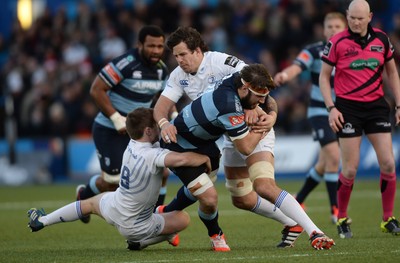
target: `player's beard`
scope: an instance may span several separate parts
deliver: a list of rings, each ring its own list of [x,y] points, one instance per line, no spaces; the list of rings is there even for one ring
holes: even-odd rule
[[[249,91],[248,94],[246,96],[241,99],[240,99],[242,107],[245,109],[253,109],[258,105],[256,104],[252,104],[251,101],[251,94]]]
[[[151,65],[155,65],[159,62],[161,58],[159,57],[157,57],[157,60],[152,60],[151,58],[151,54],[146,54],[144,50],[142,48],[141,52],[141,56],[143,60],[147,63]],[[156,58],[154,55],[153,58]]]

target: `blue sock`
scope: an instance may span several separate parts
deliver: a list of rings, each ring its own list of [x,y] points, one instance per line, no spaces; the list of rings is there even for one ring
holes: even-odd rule
[[[165,212],[169,212],[178,210],[182,210],[187,207],[191,205],[197,201],[197,197],[196,199],[185,186],[183,186],[178,190],[177,194],[173,200],[167,205],[166,206],[163,211]]]

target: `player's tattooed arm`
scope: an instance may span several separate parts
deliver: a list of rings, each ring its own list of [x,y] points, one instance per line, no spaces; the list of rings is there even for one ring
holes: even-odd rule
[[[264,104],[264,105],[261,106],[265,109],[260,108],[262,107],[257,107],[257,111],[259,115],[257,123],[253,124],[252,129],[257,132],[269,132],[275,124],[277,119],[277,115],[278,109],[277,104],[274,98],[268,95]]]
[[[265,111],[268,115],[269,114],[273,112],[277,115],[278,113],[278,108],[277,104],[275,100],[272,96],[268,95],[266,99],[265,105]]]

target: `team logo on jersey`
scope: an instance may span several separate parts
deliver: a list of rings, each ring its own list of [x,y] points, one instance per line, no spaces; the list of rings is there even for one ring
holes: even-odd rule
[[[343,128],[342,131],[345,134],[350,134],[355,132],[355,129],[353,128],[351,123],[345,123]]]
[[[378,60],[374,58],[369,58],[371,59],[365,60],[359,59],[352,62],[351,62],[349,67],[354,70],[362,70],[366,68],[373,69],[373,70],[377,68],[379,66],[379,62]]]
[[[179,83],[182,87],[188,87],[189,85],[189,80],[180,80]]]
[[[299,56],[299,59],[306,62],[310,60],[310,57],[308,53],[304,51],[303,51],[299,54],[298,58]]]
[[[344,55],[344,56],[349,57],[355,56],[358,55],[358,51],[355,50],[355,47],[351,46],[352,47],[348,47]]]
[[[138,79],[142,79],[142,71],[135,71],[132,73],[132,77]]]
[[[239,62],[239,59],[237,57],[233,56],[228,56],[225,61],[224,64],[228,65],[232,67],[236,67]]]
[[[121,81],[121,77],[120,76],[114,69],[110,64],[107,64],[104,68],[104,70],[111,80],[115,83],[119,83]]]
[[[116,67],[120,70],[121,70],[126,67],[129,63],[129,61],[125,58],[121,59],[116,65]]]
[[[130,62],[134,61],[136,59],[131,55],[127,56],[126,59]]]
[[[110,166],[111,162],[110,158],[109,157],[105,157],[104,160],[106,166]]]
[[[243,123],[244,121],[244,115],[239,115],[241,116],[231,116],[230,115],[229,120],[233,127],[234,126],[239,125]]]
[[[208,77],[208,82],[209,84],[213,84],[216,80],[216,77],[213,75],[212,75]]]
[[[380,46],[372,45],[371,44],[370,49],[372,52],[378,52],[382,53],[383,51],[383,46],[378,45]]]
[[[323,51],[323,55],[326,56],[328,56],[332,47],[332,45],[333,45],[331,41],[329,41],[325,46]]]

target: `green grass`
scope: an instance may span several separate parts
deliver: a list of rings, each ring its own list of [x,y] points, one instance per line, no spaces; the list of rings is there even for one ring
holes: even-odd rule
[[[349,214],[353,220],[352,230],[355,236],[349,240],[338,239],[335,225],[330,222],[327,195],[323,183],[308,197],[306,204],[308,214],[325,233],[335,239],[337,245],[330,251],[317,251],[311,248],[306,234],[302,234],[293,249],[279,249],[275,248],[281,237],[282,226],[276,222],[233,207],[228,193],[222,184],[217,184],[219,195],[220,222],[232,251],[228,253],[215,253],[211,251],[206,230],[197,216],[197,204],[187,210],[191,216],[191,224],[181,235],[181,245],[175,249],[166,243],[157,244],[140,251],[128,251],[124,239],[114,228],[98,217],[92,215],[92,221],[87,225],[80,222],[62,223],[48,227],[36,233],[31,233],[27,227],[27,210],[32,207],[43,207],[46,212],[50,212],[74,200],[75,185],[28,186],[20,187],[0,187],[0,262],[150,262],[155,263],[176,262],[324,262],[397,262],[400,255],[400,238],[381,232],[379,226],[381,219],[381,204],[377,178],[372,181],[356,181],[349,209]],[[292,193],[297,192],[303,181],[280,181],[279,185]],[[172,198],[178,187],[179,183],[169,183],[167,200]],[[400,217],[398,201],[395,208],[395,214]]]

